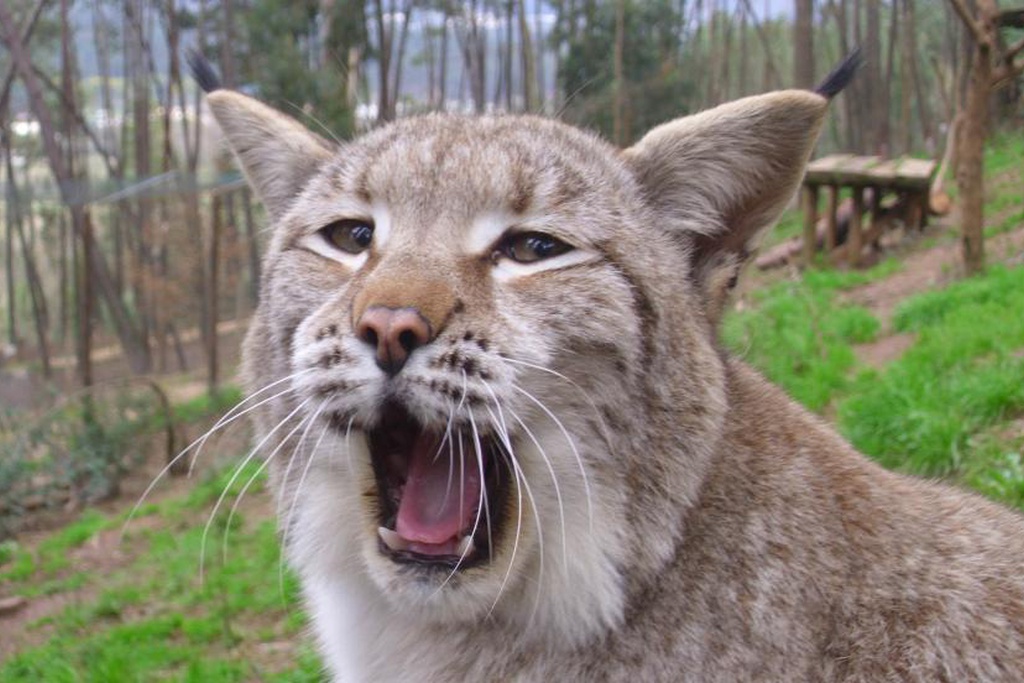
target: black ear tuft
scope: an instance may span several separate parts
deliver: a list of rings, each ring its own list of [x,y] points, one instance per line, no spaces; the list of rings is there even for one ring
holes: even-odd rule
[[[857,47],[814,89],[816,93],[831,99],[840,92],[850,83],[863,62],[861,49]]]
[[[209,93],[219,89],[222,87],[220,79],[210,62],[199,51],[189,48],[186,53],[186,59],[193,76],[204,92]]]

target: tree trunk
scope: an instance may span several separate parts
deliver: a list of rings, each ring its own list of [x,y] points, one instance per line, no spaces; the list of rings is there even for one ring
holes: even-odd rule
[[[866,11],[866,25],[864,34],[865,56],[865,63],[862,93],[866,94],[867,118],[862,120],[866,132],[870,131],[864,138],[870,141],[864,151],[877,154],[886,152],[888,146],[887,133],[888,113],[885,109],[884,87],[881,68],[882,64],[881,27],[881,0],[864,0]]]
[[[504,50],[502,51],[503,69],[504,78],[505,110],[509,112],[513,112],[513,70],[514,62],[513,55],[514,51],[513,47],[514,39],[513,33],[515,0],[505,0],[506,18],[506,29]]]
[[[743,0],[746,11],[749,13],[753,22],[755,32],[758,37],[761,44],[764,55],[764,69],[761,89],[766,91],[777,87],[779,79],[779,74],[774,61],[771,40],[767,34],[763,23],[758,20],[749,0]]]
[[[252,207],[253,200],[251,191],[247,188],[242,191],[242,203],[250,273],[249,281],[250,285],[249,293],[251,309],[256,307],[259,297],[260,269],[259,242],[257,236]]]
[[[210,243],[207,262],[207,281],[208,285],[207,298],[206,344],[207,356],[207,391],[212,395],[217,392],[219,385],[219,367],[217,326],[218,320],[219,243],[222,230],[221,206],[222,200],[220,194],[213,196],[212,205],[212,216],[210,238]]]
[[[91,227],[83,223],[82,214],[84,210],[75,197],[75,203],[72,207],[72,222],[79,224],[84,258],[80,271],[81,278],[75,284],[77,322],[76,343],[79,381],[83,387],[91,386],[93,377],[91,358],[94,308],[90,258],[95,247]],[[73,65],[71,55],[72,38],[70,33],[68,0],[61,0],[60,9],[61,21],[62,102],[61,111],[62,133],[67,146],[65,160],[68,178],[75,186],[80,177],[76,170],[75,139],[71,110],[75,107]]]
[[[145,6],[141,0],[130,0],[125,6],[133,28],[129,53],[132,64],[132,114],[134,137],[134,174],[137,181],[144,181],[152,172],[150,146],[150,83],[145,54]],[[152,208],[149,199],[141,198],[137,201],[135,216],[136,266],[133,279],[142,337],[145,344],[149,344],[153,314],[149,273],[152,268],[151,249],[151,236]]]
[[[813,28],[814,0],[795,0],[794,43],[794,87],[805,89],[812,89],[815,84],[814,69]]]
[[[922,136],[925,142],[926,149],[938,144],[933,122],[933,117],[929,102],[924,93],[918,60],[918,51],[916,31],[910,30],[907,37],[909,44],[908,50],[910,55],[909,74],[913,85],[918,115],[921,125]],[[904,24],[909,27],[916,27],[915,10],[915,0],[904,0],[904,4],[907,15]]]
[[[393,119],[392,103],[390,101],[390,63],[394,16],[394,12],[390,13],[390,19],[387,25],[385,23],[384,0],[376,0],[375,4],[377,29],[378,65],[378,108],[377,117],[379,122],[387,122]]]
[[[18,345],[17,304],[14,264],[14,239],[15,235],[14,212],[9,208],[13,206],[14,180],[13,174],[6,171],[5,202],[7,208],[4,212],[6,233],[5,248],[5,269],[7,296],[7,338],[10,345],[17,349]],[[3,152],[5,159],[5,170],[13,166],[8,161],[11,155],[11,146],[8,142],[10,138],[7,129],[8,113],[5,107],[0,113],[0,148]]]
[[[523,101],[522,106],[524,111],[529,112],[534,111],[535,105],[534,89],[536,80],[535,69],[535,57],[524,0],[518,0],[518,7],[521,65],[522,93]]]
[[[962,226],[962,250],[965,273],[970,276],[984,270],[984,188],[983,155],[989,116],[990,85],[992,76],[991,45],[979,43],[975,45],[965,103],[963,123],[958,136],[958,165],[956,175]]]
[[[544,57],[545,38],[543,32],[541,6],[534,6],[534,27],[533,42],[536,47],[533,58],[536,87],[536,112],[541,113],[545,112],[546,89],[546,83]]]
[[[407,49],[410,25],[415,2],[411,0],[404,5],[401,14],[403,18],[396,54],[393,60],[392,92],[389,98],[392,120],[397,116],[397,106],[401,90],[402,79],[404,68],[405,54]]]
[[[442,22],[441,30],[439,75],[438,79],[439,83],[438,110],[445,111],[446,107],[448,71],[449,65],[448,53],[449,51],[449,31],[448,26],[450,19],[446,6]]]
[[[616,0],[615,13],[614,60],[613,68],[614,74],[613,142],[620,147],[625,144],[624,116],[625,110],[625,96],[624,67],[623,63],[624,55],[625,27],[625,0]]]
[[[229,88],[235,88],[238,83],[237,68],[235,63],[234,50],[236,46],[235,29],[235,16],[233,0],[222,0],[223,20],[223,28],[221,44],[221,74],[224,87]],[[325,24],[329,26],[329,21],[325,20]]]
[[[12,15],[6,3],[0,3],[0,38],[6,45],[10,56],[24,84],[29,103],[40,125],[43,147],[64,202],[72,207],[72,227],[76,235],[88,243],[88,219],[83,207],[75,205],[69,182],[71,178],[62,155],[57,145],[56,128],[45,103],[28,54],[18,34]],[[108,267],[100,252],[91,249],[88,254],[95,282],[111,314],[118,335],[133,370],[140,373],[147,372],[149,364],[148,351],[139,341],[139,335],[133,324],[126,308],[118,295]]]

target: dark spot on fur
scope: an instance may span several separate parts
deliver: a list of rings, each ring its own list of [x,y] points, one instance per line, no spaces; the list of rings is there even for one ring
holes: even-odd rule
[[[600,409],[602,416],[607,427],[617,432],[623,430],[625,426],[623,423],[619,413],[615,411],[608,405],[603,405]]]
[[[337,336],[338,329],[336,324],[330,324],[323,327],[317,332],[316,337],[316,341],[321,341],[328,337],[332,337]]]
[[[346,392],[350,387],[349,383],[344,381],[337,381],[318,387],[315,392],[316,396],[321,399],[327,399],[339,392]]]
[[[357,197],[362,201],[368,204],[372,203],[372,197],[369,190],[369,166],[360,173],[355,182],[353,190]]]
[[[492,374],[485,370],[480,370],[479,375],[480,378],[485,381],[488,381],[492,379]]]
[[[475,334],[471,331],[466,331],[463,336],[463,340],[468,342],[469,341],[473,340]]]
[[[462,367],[467,374],[473,374],[476,370],[476,362],[472,359],[466,359],[463,364]]]
[[[512,194],[511,209],[516,214],[524,214],[529,208],[533,200],[533,188],[521,164],[517,164],[514,179],[514,186]]]
[[[453,313],[459,314],[465,311],[465,302],[461,299],[456,299],[452,308]]]
[[[481,338],[476,341],[478,347],[482,350],[486,352],[489,348],[489,344],[488,340]]]
[[[287,349],[291,349],[298,326],[302,320],[295,320],[293,321],[289,321],[284,327],[281,340],[277,348]]]

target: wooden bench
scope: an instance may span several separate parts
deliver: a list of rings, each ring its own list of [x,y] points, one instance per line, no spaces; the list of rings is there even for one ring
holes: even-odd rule
[[[825,231],[823,248],[828,255],[836,249],[836,214],[839,192],[845,188],[851,189],[853,206],[844,251],[849,265],[857,266],[865,241],[875,241],[881,229],[882,199],[886,193],[895,193],[898,201],[906,206],[905,220],[909,228],[922,229],[927,221],[929,189],[936,167],[935,161],[909,158],[885,160],[875,156],[866,157],[849,154],[836,154],[817,159],[808,165],[803,183],[804,219],[803,259],[805,265],[812,262],[817,245],[816,225],[818,221],[819,194],[822,187],[826,188]],[[870,224],[866,235],[862,224],[865,211],[865,192],[869,188],[870,192]]]

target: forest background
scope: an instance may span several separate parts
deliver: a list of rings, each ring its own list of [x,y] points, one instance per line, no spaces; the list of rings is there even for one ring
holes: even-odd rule
[[[750,274],[724,324],[723,340],[813,410],[834,421],[858,447],[890,466],[949,479],[1016,506],[1024,500],[1024,322],[1024,179],[1024,6],[993,0],[301,0],[0,0],[0,461],[0,680],[64,680],[54,672],[70,666],[113,681],[125,670],[201,680],[316,679],[316,657],[295,645],[302,622],[289,576],[282,574],[280,595],[254,602],[251,588],[276,576],[277,547],[259,471],[230,469],[244,451],[246,429],[236,422],[195,479],[156,487],[157,506],[141,508],[142,532],[119,547],[112,540],[130,508],[169,459],[241,398],[234,379],[239,341],[259,296],[260,258],[268,237],[263,213],[222,146],[220,135],[183,63],[187,49],[198,50],[215,64],[225,85],[256,96],[340,141],[400,117],[432,111],[537,113],[557,117],[625,146],[660,122],[750,94],[786,87],[810,88],[857,46],[865,66],[833,105],[816,154],[911,155],[940,163],[932,194],[953,204],[926,232],[889,242],[859,270],[835,269],[823,259],[809,268]],[[238,551],[213,568],[212,581],[196,587],[194,568],[206,518],[237,533]],[[255,526],[209,512],[223,490],[234,501],[247,481]],[[794,210],[765,239],[773,245],[800,231]],[[170,635],[164,648],[141,654],[131,643]]]
[[[195,48],[218,64],[225,86],[239,88],[305,120],[314,130],[342,139],[400,116],[435,110],[533,112],[559,116],[625,145],[657,123],[740,96],[785,87],[810,87],[857,45],[863,50],[865,66],[830,115],[819,151],[942,157],[969,96],[973,36],[957,13],[965,1],[877,0],[775,1],[739,0],[492,1],[364,0],[183,2],[20,1],[4,5],[4,43],[24,47],[21,67],[12,50],[0,53],[0,128],[4,185],[3,294],[4,355],[33,364],[32,390],[12,389],[1,395],[9,405],[37,402],[41,386],[89,386],[95,381],[94,350],[116,345],[134,373],[164,372],[205,363],[211,390],[222,380],[216,329],[226,321],[246,319],[256,300],[261,242],[259,210],[220,145],[218,134],[181,62],[185,49]],[[997,122],[1019,113],[1020,73],[1004,77],[990,97]],[[200,335],[203,359],[189,357],[188,333]],[[1022,17],[1004,11],[1006,25],[1024,24]],[[1003,50],[1011,67],[1020,46]]]

